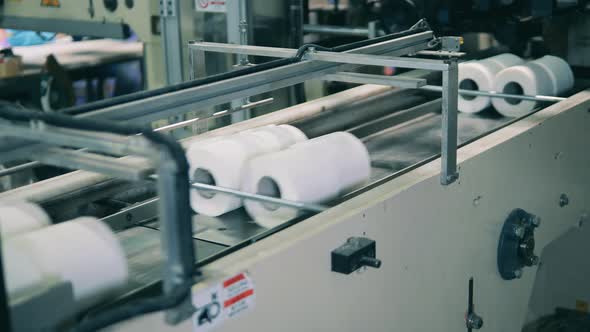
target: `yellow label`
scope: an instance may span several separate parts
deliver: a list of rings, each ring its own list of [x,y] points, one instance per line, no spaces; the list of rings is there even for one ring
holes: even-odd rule
[[[581,312],[588,313],[589,311],[589,303],[585,301],[581,300],[576,300],[576,310]]]
[[[41,0],[41,6],[48,7],[60,7],[60,0]]]

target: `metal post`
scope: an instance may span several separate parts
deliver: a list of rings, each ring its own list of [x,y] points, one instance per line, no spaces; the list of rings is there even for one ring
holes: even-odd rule
[[[159,207],[162,231],[161,236],[162,243],[165,247],[166,263],[163,284],[164,292],[169,294],[178,287],[184,287],[186,282],[192,279],[195,260],[195,254],[192,236],[186,236],[192,233],[192,221],[190,209],[188,184],[180,182],[177,168],[171,157],[166,154],[161,157],[162,162],[158,170],[158,181]],[[185,310],[181,307],[176,310],[169,310],[166,315],[167,323],[176,324],[191,314],[190,307]]]
[[[376,38],[378,35],[377,25],[378,21],[370,21],[368,24],[368,37],[369,39]]]
[[[442,71],[442,79],[443,83],[442,96],[442,117],[441,168],[441,184],[446,185],[453,183],[458,178],[457,167],[457,136],[458,128],[457,124],[458,120],[457,110],[458,104],[458,74],[457,59],[453,58],[445,62],[449,65],[447,70]]]
[[[248,16],[247,7],[247,0],[227,1],[227,28],[228,44],[248,45],[248,25],[247,20]],[[231,122],[236,123],[247,119],[251,117],[250,110],[245,110],[241,112],[231,115]],[[237,54],[237,61],[236,68],[244,67],[249,65],[248,54]],[[231,106],[232,109],[236,109],[245,104],[249,104],[249,98],[245,98],[232,101]]]
[[[179,0],[160,0],[160,5],[161,27],[164,52],[167,81],[168,85],[179,83],[183,81],[183,65],[181,33],[181,28],[179,10]]]

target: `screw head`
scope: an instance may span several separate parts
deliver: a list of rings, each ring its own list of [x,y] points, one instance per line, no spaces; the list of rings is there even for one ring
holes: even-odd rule
[[[535,227],[539,227],[541,222],[541,218],[537,216],[531,215],[529,219],[530,224],[534,226]]]
[[[520,279],[522,277],[523,273],[522,269],[518,269],[514,270],[513,274],[515,278]]]
[[[559,200],[559,205],[560,207],[564,207],[568,205],[569,203],[569,197],[565,194],[561,194]]]
[[[525,228],[521,226],[518,226],[514,228],[514,235],[522,239],[524,237],[525,233]]]

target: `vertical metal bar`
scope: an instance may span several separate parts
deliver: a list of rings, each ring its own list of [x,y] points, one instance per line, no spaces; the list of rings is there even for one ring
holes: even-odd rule
[[[369,22],[368,23],[368,37],[369,39],[376,38],[378,34],[377,27],[377,22],[379,21],[371,21]]]
[[[227,1],[227,29],[228,43],[233,44],[244,45],[248,45],[248,11],[247,0]],[[250,118],[251,116],[249,109],[244,111],[237,113],[231,115],[231,122],[236,123]],[[236,67],[241,67],[249,65],[248,55],[244,54],[238,54]],[[248,97],[242,99],[232,101],[231,108],[235,109],[250,102]]]
[[[179,0],[160,0],[160,5],[162,40],[164,50],[165,64],[167,78],[167,82],[169,85],[179,83],[183,81],[183,65],[181,33],[181,29],[179,9]]]
[[[181,182],[182,177],[178,176],[177,166],[167,154],[162,156],[163,161],[158,170],[158,178],[159,208],[162,228],[161,239],[165,249],[166,262],[163,289],[165,293],[169,294],[178,287],[182,287],[192,278],[195,261],[195,253],[192,238],[192,224],[189,197],[189,184]],[[186,312],[182,310],[169,310],[166,315],[166,320],[172,324],[177,323],[185,318]]]
[[[457,167],[457,142],[458,128],[457,124],[458,120],[457,110],[458,104],[458,72],[456,59],[451,59],[447,61],[448,69],[442,72],[443,80],[442,103],[442,126],[441,177],[441,184],[446,185],[453,183],[458,178]]]

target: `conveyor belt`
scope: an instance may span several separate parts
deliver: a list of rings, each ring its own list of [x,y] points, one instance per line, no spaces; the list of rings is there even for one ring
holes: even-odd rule
[[[405,122],[382,130],[373,131],[371,126],[378,128],[385,121],[396,122],[391,120],[391,113],[375,119],[365,125],[351,128],[339,128],[357,133],[361,132],[367,134],[362,139],[370,152],[372,164],[372,182],[377,182],[393,175],[411,166],[436,157],[440,152],[440,137],[441,117],[439,104],[433,100],[434,108],[427,103],[422,107],[411,108],[412,115],[404,117]],[[234,246],[241,246],[250,243],[273,232],[257,226],[241,208],[218,218],[195,215],[193,219],[194,236],[198,262],[202,262],[231,251]],[[158,282],[161,276],[161,255],[157,220],[155,216],[139,226],[118,233],[130,261],[132,280],[129,286],[129,291]],[[477,115],[459,114],[459,143],[466,142],[496,129],[512,119],[497,117],[492,111]],[[146,203],[143,209],[154,208],[155,201]],[[430,108],[424,111],[424,106]]]

